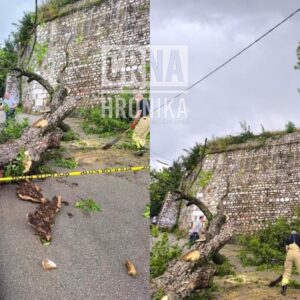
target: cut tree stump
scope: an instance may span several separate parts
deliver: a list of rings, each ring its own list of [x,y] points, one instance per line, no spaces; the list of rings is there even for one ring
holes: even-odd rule
[[[47,241],[51,241],[52,237],[52,233],[51,228],[54,224],[54,220],[61,207],[62,201],[61,196],[56,196],[50,201],[46,202],[46,203],[39,206],[37,208],[34,213],[29,213],[27,217],[29,225],[32,226],[42,239],[46,240]]]
[[[44,204],[48,201],[43,195],[41,192],[41,188],[32,182],[30,181],[24,181],[20,182],[18,187],[17,190],[17,194],[19,198],[26,201],[30,201],[36,203]]]

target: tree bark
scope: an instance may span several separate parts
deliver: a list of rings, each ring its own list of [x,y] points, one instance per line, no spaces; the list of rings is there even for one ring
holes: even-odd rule
[[[76,97],[67,97],[61,106],[58,107],[55,111],[48,114],[44,118],[47,122],[47,126],[41,128],[31,127],[25,129],[22,136],[17,140],[5,143],[0,145],[0,169],[2,169],[9,163],[15,159],[22,150],[27,151],[29,154],[32,161],[40,161],[40,155],[47,149],[53,147],[57,147],[63,135],[61,130],[56,127],[75,109],[80,98]]]
[[[206,242],[194,244],[190,250],[182,256],[181,260],[176,259],[170,262],[165,273],[159,277],[152,280],[150,288],[152,298],[159,289],[163,290],[169,299],[176,300],[185,298],[195,291],[202,288],[210,287],[215,271],[214,265],[209,264],[211,257],[215,254],[233,237],[235,229],[226,222],[226,217],[224,213],[223,200],[228,197],[229,189],[229,181],[227,180],[225,190],[223,195],[220,199],[217,208],[217,212],[214,216],[208,207],[199,199],[188,194],[188,187],[191,188],[191,185],[181,183],[181,190],[174,192],[180,196],[176,200],[183,200],[187,201],[187,205],[196,205],[205,215],[210,223],[206,235]],[[201,172],[201,167],[197,168],[197,174]],[[194,254],[195,259],[187,259],[193,256],[188,254]],[[201,166],[205,155],[201,156]],[[194,176],[191,180],[195,181]]]
[[[56,196],[51,200],[53,201],[49,201],[42,205],[38,206],[34,213],[29,213],[27,217],[29,225],[32,226],[42,239],[49,241],[52,239],[52,233],[51,228],[54,224],[54,220],[56,215],[59,211],[60,210],[62,201],[60,196]]]
[[[169,298],[178,299],[183,299],[191,294],[194,290],[210,287],[215,270],[212,265],[207,264],[209,257],[214,253],[218,252],[232,237],[234,233],[234,230],[231,226],[227,225],[220,230],[219,234],[215,235],[208,243],[203,243],[193,246],[191,250],[198,250],[200,253],[200,260],[194,261],[174,260],[168,265],[168,269],[163,275],[152,280],[150,288],[152,298],[158,289],[163,289],[166,295],[173,295]]]

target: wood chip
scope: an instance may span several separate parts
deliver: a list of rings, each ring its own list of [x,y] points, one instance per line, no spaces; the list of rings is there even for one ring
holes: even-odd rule
[[[17,190],[17,194],[20,199],[26,201],[30,201],[36,203],[44,204],[48,201],[47,198],[45,198],[41,192],[41,188],[32,182],[30,181],[23,181],[21,182],[20,182],[18,187]]]
[[[127,269],[128,275],[132,276],[136,276],[137,275],[137,271],[135,267],[132,262],[131,263],[128,259],[125,264],[125,265]]]

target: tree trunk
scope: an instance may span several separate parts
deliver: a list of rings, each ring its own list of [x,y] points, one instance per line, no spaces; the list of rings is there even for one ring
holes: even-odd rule
[[[55,111],[48,114],[44,117],[43,121],[45,121],[43,126],[32,126],[24,130],[22,137],[17,140],[5,143],[0,145],[0,169],[3,169],[9,162],[13,161],[22,150],[28,151],[30,157],[32,161],[39,161],[41,154],[47,149],[53,147],[57,147],[63,135],[61,130],[56,127],[75,109],[78,102],[79,98],[75,97],[67,97],[61,106],[58,107]]]
[[[222,227],[219,233],[212,238],[208,243],[195,244],[190,251],[197,250],[200,252],[200,257],[197,261],[174,260],[170,262],[166,271],[163,275],[152,280],[150,289],[152,297],[160,289],[164,290],[165,294],[170,296],[171,299],[183,299],[191,294],[195,290],[208,287],[211,285],[213,276],[215,272],[214,266],[207,264],[210,256],[217,252],[232,238],[234,231],[228,224]]]

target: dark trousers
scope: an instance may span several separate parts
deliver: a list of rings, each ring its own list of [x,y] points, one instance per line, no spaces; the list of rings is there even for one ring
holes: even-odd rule
[[[199,239],[199,234],[196,232],[194,232],[190,234],[189,239],[190,243],[192,244],[197,240]]]
[[[11,108],[10,107],[9,111],[6,112],[6,121],[8,121],[10,119],[15,119],[15,109]]]

